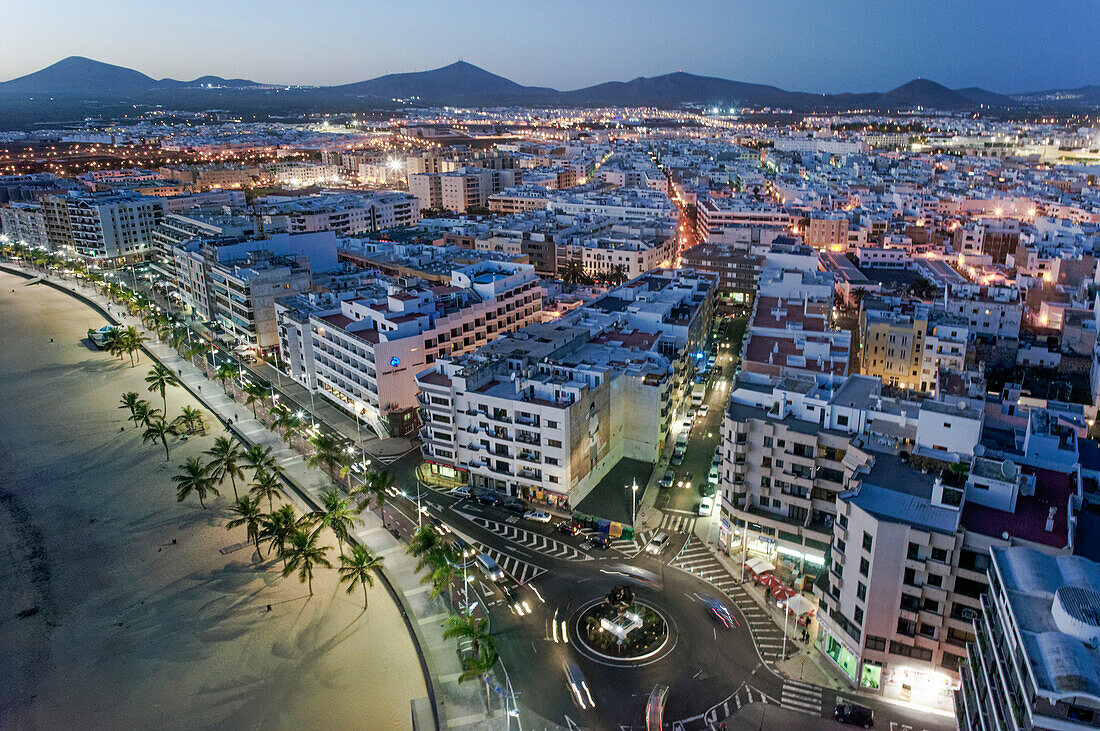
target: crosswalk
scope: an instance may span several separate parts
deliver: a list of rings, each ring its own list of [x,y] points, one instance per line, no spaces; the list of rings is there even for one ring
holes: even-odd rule
[[[655,533],[655,531],[640,531],[631,539],[620,538],[612,540],[612,548],[616,549],[630,557],[637,555],[649,541]]]
[[[490,556],[501,568],[507,574],[519,585],[523,585],[547,571],[543,568],[481,543],[475,541],[474,546],[477,550]]]
[[[673,731],[693,731],[713,728],[714,724],[721,722],[735,714],[744,706],[753,703],[776,703],[775,699],[770,697],[763,692],[747,684],[743,684],[738,690],[703,713],[683,720],[673,722],[672,727]]]
[[[672,533],[689,533],[693,532],[697,519],[693,514],[675,513],[666,511],[663,516],[661,523],[657,530]]]
[[[591,560],[591,556],[576,548],[554,538],[550,537],[512,525],[471,514],[459,511],[455,511],[480,527],[492,532],[513,543],[523,546],[528,549],[553,558],[568,561],[580,561]]]
[[[823,714],[822,701],[822,688],[811,684],[787,679],[783,684],[780,704],[786,708],[808,714],[819,718]]]
[[[783,641],[783,631],[775,625],[771,616],[752,599],[741,585],[738,577],[732,575],[708,547],[693,535],[678,556],[673,560],[672,565],[700,577],[735,601],[746,619],[762,658],[769,663],[784,659],[784,649],[788,656],[798,650],[794,640]]]

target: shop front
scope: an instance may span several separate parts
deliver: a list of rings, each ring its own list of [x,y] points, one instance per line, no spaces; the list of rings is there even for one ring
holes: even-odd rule
[[[885,698],[937,708],[953,709],[954,692],[960,688],[959,680],[948,674],[931,668],[891,663],[883,671],[882,693]]]
[[[833,665],[839,669],[851,683],[855,684],[857,677],[857,671],[859,663],[857,655],[826,627],[820,621],[815,645],[818,650],[832,661]]]

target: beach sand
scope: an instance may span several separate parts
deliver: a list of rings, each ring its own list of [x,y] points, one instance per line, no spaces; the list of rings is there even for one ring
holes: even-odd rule
[[[277,560],[253,564],[254,551],[246,547],[223,555],[220,550],[245,541],[244,529],[226,530],[226,511],[233,492],[228,483],[208,511],[193,500],[177,504],[171,477],[180,462],[208,448],[221,430],[213,418],[211,436],[171,442],[171,463],[160,445],[146,445],[118,407],[120,394],[132,389],[159,406],[159,394],[148,394],[143,379],[151,364],[144,355],[135,369],[85,344],[85,330],[105,324],[98,313],[64,293],[0,272],[0,728],[411,728],[410,700],[427,695],[414,647],[395,604],[377,579],[365,614],[361,589],[347,596],[332,570],[317,568],[312,599],[296,577],[281,578]],[[200,404],[179,388],[168,393],[168,414]],[[335,539],[325,539],[335,560]]]

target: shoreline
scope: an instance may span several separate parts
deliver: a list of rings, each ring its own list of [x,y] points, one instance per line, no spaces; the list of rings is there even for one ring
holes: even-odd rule
[[[0,455],[11,467],[0,479],[0,553],[16,571],[28,567],[27,550],[44,557],[44,591],[18,596],[36,584],[12,575],[0,590],[12,612],[0,618],[0,641],[22,660],[17,666],[1,666],[0,725],[16,727],[158,725],[171,727],[332,725],[410,728],[410,702],[428,693],[400,608],[382,587],[375,588],[367,614],[335,584],[335,572],[320,568],[314,581],[317,595],[307,601],[295,578],[281,579],[275,566],[260,567],[232,547],[243,539],[243,531],[225,531],[223,518],[189,503],[177,504],[168,477],[182,459],[198,453],[224,426],[211,418],[211,436],[172,443],[172,462],[125,424],[116,399],[123,390],[146,391],[142,381],[150,356],[134,369],[80,343],[87,328],[110,316],[94,303],[47,280],[51,297],[23,292],[33,281],[4,271],[8,291],[0,293],[0,392],[9,413],[0,416]],[[207,409],[181,388],[169,392],[170,410],[185,403]],[[39,531],[41,548],[36,548],[17,525]],[[40,611],[22,619],[14,615],[33,603]],[[255,662],[264,671],[243,670]],[[248,718],[247,708],[265,718]],[[225,492],[216,504],[224,512]]]

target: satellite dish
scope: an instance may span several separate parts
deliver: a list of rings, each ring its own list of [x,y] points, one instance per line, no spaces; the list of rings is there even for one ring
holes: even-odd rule
[[[1006,479],[1012,479],[1016,474],[1016,465],[1010,460],[1005,460],[1002,464],[1001,468],[1002,474]]]
[[[958,406],[961,411],[965,411],[968,407],[968,404],[966,400],[960,400]]]

